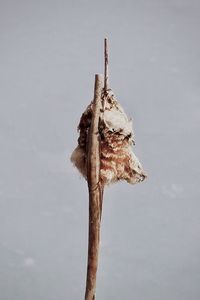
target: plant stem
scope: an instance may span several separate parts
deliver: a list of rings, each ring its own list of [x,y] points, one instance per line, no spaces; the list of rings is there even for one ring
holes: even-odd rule
[[[108,40],[106,37],[104,40],[104,91],[105,93],[108,89]]]
[[[96,282],[96,277],[98,265],[99,246],[100,238],[100,228],[101,220],[102,204],[103,188],[100,183],[100,145],[99,126],[99,122],[101,103],[101,95],[103,87],[103,79],[101,75],[97,74],[95,76],[94,103],[93,114],[91,124],[88,135],[88,145],[87,168],[87,176],[89,195],[89,225],[88,248],[88,255],[87,276],[86,283],[85,300],[95,300]]]

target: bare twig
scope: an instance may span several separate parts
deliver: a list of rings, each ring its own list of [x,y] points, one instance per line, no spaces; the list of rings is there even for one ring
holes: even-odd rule
[[[100,237],[100,227],[101,219],[102,203],[103,189],[100,184],[100,145],[99,126],[99,122],[101,102],[101,95],[103,87],[103,80],[102,76],[97,74],[95,77],[94,104],[92,120],[90,128],[88,135],[88,146],[87,169],[87,175],[89,195],[89,226],[88,249],[88,258],[87,275],[85,296],[85,300],[95,300],[96,280],[96,276],[98,264],[99,245]]]
[[[108,40],[106,37],[104,40],[104,91],[105,93],[108,89]]]

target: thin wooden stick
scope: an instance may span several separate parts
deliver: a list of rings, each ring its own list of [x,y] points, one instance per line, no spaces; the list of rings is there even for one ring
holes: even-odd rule
[[[95,300],[96,282],[96,278],[98,263],[99,246],[100,236],[100,228],[102,207],[102,203],[103,189],[100,184],[100,145],[99,126],[99,122],[101,103],[101,95],[103,87],[103,77],[97,74],[95,77],[94,102],[93,116],[90,128],[88,135],[88,146],[87,169],[87,176],[89,195],[89,226],[88,249],[88,255],[87,276],[86,283],[85,300]]]
[[[104,91],[105,93],[108,89],[108,40],[106,37],[104,40]]]

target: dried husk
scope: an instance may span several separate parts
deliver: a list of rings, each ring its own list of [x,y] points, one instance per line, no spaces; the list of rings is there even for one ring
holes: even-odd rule
[[[99,123],[99,131],[101,148],[100,175],[100,180],[103,185],[108,185],[120,180],[124,180],[131,184],[143,181],[147,177],[138,159],[133,152],[133,145],[135,145],[135,140],[132,126],[132,122],[127,116],[110,88],[107,92],[102,93],[102,105]],[[72,163],[74,164],[86,180],[87,178],[87,165],[86,161],[87,157],[87,137],[91,122],[93,111],[93,100],[82,115],[78,128],[79,134],[78,145],[72,154],[71,159]]]

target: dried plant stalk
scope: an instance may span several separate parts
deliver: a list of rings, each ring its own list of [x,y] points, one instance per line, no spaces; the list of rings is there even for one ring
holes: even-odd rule
[[[100,183],[100,145],[99,126],[99,122],[101,102],[101,94],[103,86],[103,78],[99,75],[95,75],[95,90],[94,94],[93,110],[91,118],[91,124],[88,132],[87,141],[88,139],[87,148],[87,176],[89,195],[89,227],[88,250],[88,257],[87,276],[86,285],[85,300],[95,300],[96,280],[96,276],[98,264],[100,233],[101,214],[102,206],[102,201],[103,187]]]
[[[88,254],[88,261],[85,300],[95,300],[96,276],[98,263],[98,259],[100,235],[100,227],[102,210],[103,194],[104,186],[116,182],[120,180],[124,180],[132,184],[142,181],[147,177],[139,161],[135,155],[132,148],[135,144],[135,140],[132,126],[132,122],[127,116],[111,90],[108,86],[108,53],[107,38],[104,41],[104,56],[105,60],[104,69],[104,79],[99,75],[95,75],[95,91],[94,99],[82,114],[78,128],[79,132],[78,145],[71,155],[71,160],[83,176],[88,181],[89,197],[89,231]]]
[[[106,92],[108,89],[108,41],[106,37],[104,40],[104,91]]]

